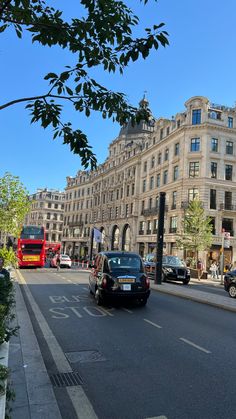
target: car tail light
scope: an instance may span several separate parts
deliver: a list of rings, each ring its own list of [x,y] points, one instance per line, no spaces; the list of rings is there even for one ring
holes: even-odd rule
[[[145,278],[145,286],[146,288],[150,288],[150,281],[148,277],[146,275]]]
[[[103,276],[102,281],[102,288],[106,288],[107,286],[107,281],[106,276]]]

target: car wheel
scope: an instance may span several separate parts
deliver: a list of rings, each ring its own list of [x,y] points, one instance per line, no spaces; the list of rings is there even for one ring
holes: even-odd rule
[[[183,281],[183,285],[188,285],[188,284],[190,280],[188,279],[184,279]]]
[[[232,298],[236,298],[236,284],[231,284],[228,291],[229,292],[229,296]]]
[[[100,294],[99,290],[97,289],[95,293],[95,300],[98,306],[102,305],[103,303],[103,299]]]

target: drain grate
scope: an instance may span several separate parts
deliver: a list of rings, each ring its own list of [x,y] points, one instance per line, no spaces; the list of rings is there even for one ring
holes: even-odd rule
[[[54,387],[65,387],[81,385],[82,383],[82,379],[78,372],[71,372],[67,373],[58,373],[50,376],[51,381]]]

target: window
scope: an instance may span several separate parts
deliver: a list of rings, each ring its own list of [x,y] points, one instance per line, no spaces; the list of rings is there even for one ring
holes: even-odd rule
[[[51,208],[52,207],[51,203],[48,203],[48,208]]]
[[[229,164],[225,165],[225,180],[232,180],[233,166],[231,165],[227,165]]]
[[[175,166],[173,170],[173,179],[174,181],[178,179],[179,171],[179,170],[178,166]]]
[[[176,143],[174,147],[174,155],[177,156],[179,155],[179,143]]]
[[[189,165],[189,176],[190,178],[199,177],[199,162],[190,162]]]
[[[191,188],[193,189],[189,189],[188,192],[188,200],[189,202],[199,197],[199,192],[197,188]]]
[[[125,209],[125,216],[127,217],[128,216],[129,208],[129,204],[126,204]]]
[[[53,224],[53,230],[54,230],[58,229],[56,228],[56,224]]]
[[[167,184],[168,178],[168,170],[166,170],[164,171],[163,180],[163,184]]]
[[[143,180],[143,186],[142,191],[145,192],[146,190],[146,180]]]
[[[151,176],[150,181],[150,190],[154,188],[154,176]]]
[[[144,199],[141,203],[141,213],[142,213],[145,207],[145,203]]]
[[[211,141],[211,151],[214,152],[218,152],[218,139],[214,138],[212,138]]]
[[[191,140],[190,151],[192,152],[196,152],[200,150],[200,138],[192,138]]]
[[[164,160],[167,161],[168,161],[169,155],[169,149],[167,149],[169,148],[165,149]]]
[[[151,168],[154,168],[155,166],[155,159],[154,155],[151,159]]]
[[[146,172],[147,170],[147,162],[148,161],[144,162],[144,166],[143,171]]]
[[[47,213],[47,219],[51,220],[50,219],[50,213]]]
[[[150,220],[148,220],[147,223],[147,234],[151,234],[152,225],[152,221]]]
[[[161,164],[161,152],[159,152],[158,157],[158,164]]]
[[[201,109],[196,109],[192,111],[192,125],[202,124],[201,123]]]
[[[160,129],[160,140],[164,139],[163,138],[163,129],[164,128]]]
[[[149,198],[149,209],[153,208],[152,207],[152,198]]]
[[[211,178],[217,178],[217,163],[215,162],[211,162]]]
[[[233,154],[233,142],[229,141],[226,141],[226,154],[234,155]]]
[[[46,223],[46,229],[48,230],[50,228],[50,224],[48,223]]]
[[[172,209],[176,209],[177,195],[177,191],[173,191],[172,196]]]
[[[157,174],[156,179],[156,187],[160,187],[160,174]]]
[[[172,216],[174,217],[170,217],[170,233],[176,233],[177,229],[177,216]]]
[[[213,226],[212,227],[212,230],[211,231],[214,236],[216,234],[215,225],[215,218],[214,217],[210,217],[210,220],[209,225]]]
[[[222,229],[226,229],[224,230],[230,233],[230,236],[234,236],[233,225],[233,219],[223,218],[222,221]]]
[[[210,189],[210,209],[216,209],[216,190],[214,189]]]
[[[129,194],[129,185],[127,185],[126,195],[128,198]]]
[[[157,196],[156,199],[156,209],[160,208],[159,207],[159,196]]]
[[[180,126],[180,119],[178,119],[177,122],[177,128],[181,127]]]
[[[144,231],[145,225],[144,221],[141,221],[139,224],[139,234],[144,234]]]
[[[166,132],[167,137],[168,136],[170,132],[170,127],[167,127]]]
[[[135,184],[133,183],[131,187],[131,192],[133,196],[135,192]]]
[[[232,192],[230,191],[225,191],[225,210],[232,210]]]
[[[228,126],[229,128],[233,128],[233,118],[232,117],[228,117]]]

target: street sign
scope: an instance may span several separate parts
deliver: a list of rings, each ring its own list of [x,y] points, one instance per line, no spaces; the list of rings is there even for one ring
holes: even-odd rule
[[[225,232],[223,233],[224,235],[224,248],[230,248],[230,232]]]

